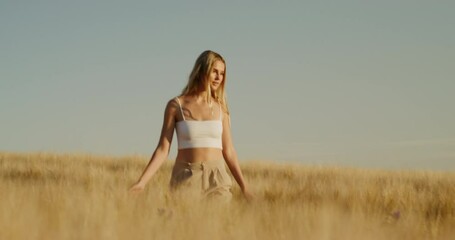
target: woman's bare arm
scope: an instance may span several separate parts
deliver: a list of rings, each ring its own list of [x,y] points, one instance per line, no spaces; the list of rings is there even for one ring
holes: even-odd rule
[[[230,125],[229,115],[225,113],[223,119],[223,134],[222,138],[223,146],[223,156],[234,178],[239,185],[241,189],[247,200],[251,200],[252,196],[247,185],[245,181],[238,161],[237,154],[233,145],[232,140]]]
[[[139,192],[143,190],[145,186],[152,177],[157,171],[165,160],[167,159],[172,141],[173,134],[174,132],[176,111],[178,106],[176,104],[174,100],[170,100],[167,104],[164,115],[164,118],[160,137],[159,142],[147,166],[143,172],[139,179],[130,189],[130,191],[135,192]]]

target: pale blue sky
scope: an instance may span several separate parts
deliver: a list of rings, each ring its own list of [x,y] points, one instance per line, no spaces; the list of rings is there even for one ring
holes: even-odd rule
[[[197,56],[206,49],[217,51],[227,60],[227,93],[231,110],[234,141],[240,160],[297,161],[306,164],[338,165],[360,167],[431,169],[455,170],[455,24],[455,1],[386,0],[380,1],[185,1],[179,2],[161,1],[0,1],[0,151],[28,152],[32,151],[90,153],[116,156],[135,154],[150,156],[157,144],[166,102],[181,92]],[[176,142],[175,138],[170,158],[175,158]]]

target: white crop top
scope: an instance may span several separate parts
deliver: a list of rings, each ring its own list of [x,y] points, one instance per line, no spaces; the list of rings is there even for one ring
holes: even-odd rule
[[[176,122],[176,130],[178,142],[178,149],[199,148],[217,148],[222,149],[222,133],[223,129],[222,124],[222,116],[221,105],[220,108],[220,120],[205,120],[201,121],[193,120],[186,120],[184,116],[180,100],[176,97],[183,119],[183,121]]]

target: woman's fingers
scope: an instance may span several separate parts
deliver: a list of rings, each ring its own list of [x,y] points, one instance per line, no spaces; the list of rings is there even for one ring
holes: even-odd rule
[[[132,186],[129,190],[130,193],[139,193],[143,191],[144,187],[142,185],[136,184]]]
[[[246,200],[249,202],[253,201],[255,198],[254,194],[249,191],[244,191],[243,193]]]

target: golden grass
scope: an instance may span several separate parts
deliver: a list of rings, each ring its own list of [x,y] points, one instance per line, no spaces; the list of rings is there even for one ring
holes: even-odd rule
[[[257,198],[251,205],[243,201],[237,185],[233,189],[234,199],[228,206],[211,202],[197,203],[184,202],[176,203],[169,197],[168,186],[172,162],[165,163],[149,184],[144,192],[138,195],[130,195],[127,190],[140,174],[149,159],[134,156],[121,158],[105,157],[89,155],[60,155],[49,153],[39,153],[21,154],[0,152],[0,239],[10,240],[23,239],[171,239],[455,239],[455,173],[448,173],[425,171],[387,171],[333,167],[306,166],[295,164],[281,164],[266,162],[241,162],[244,174]]]

